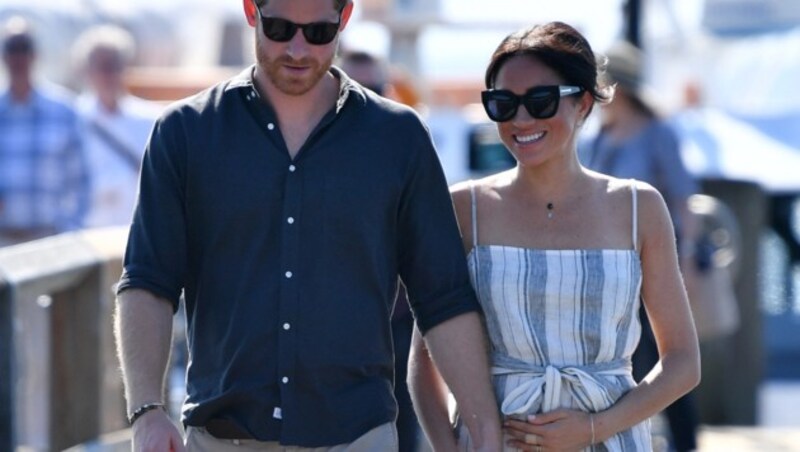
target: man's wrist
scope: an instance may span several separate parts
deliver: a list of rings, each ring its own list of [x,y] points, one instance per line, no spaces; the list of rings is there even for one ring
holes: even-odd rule
[[[161,402],[149,402],[141,405],[135,409],[128,415],[128,419],[129,425],[133,425],[135,421],[148,412],[156,409],[160,409],[165,411],[165,404]]]

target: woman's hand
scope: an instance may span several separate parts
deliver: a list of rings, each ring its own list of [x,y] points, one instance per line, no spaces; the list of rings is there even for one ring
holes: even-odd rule
[[[504,421],[504,432],[511,437],[507,444],[520,450],[533,452],[548,451],[579,451],[591,445],[596,438],[594,438],[594,415],[580,411],[563,409],[559,409],[552,412],[528,416],[527,422],[518,420],[508,419]]]

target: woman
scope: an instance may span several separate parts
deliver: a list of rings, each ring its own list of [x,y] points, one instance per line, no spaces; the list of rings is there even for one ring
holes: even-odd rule
[[[595,57],[587,41],[573,27],[555,22],[512,33],[496,48],[486,72],[486,90],[481,95],[486,112],[497,125],[502,141],[518,162],[515,168],[487,178],[454,186],[452,191],[474,286],[483,307],[492,353],[494,385],[505,428],[506,447],[524,450],[651,450],[648,418],[694,387],[699,382],[699,355],[695,331],[679,270],[671,221],[661,194],[645,183],[614,178],[585,169],[577,160],[576,138],[595,102],[607,102],[614,91],[598,86]],[[446,391],[420,337],[416,334],[409,380],[422,425],[435,450],[470,449],[469,440],[464,429],[452,430],[447,416]],[[660,351],[660,360],[638,386],[632,379],[630,360],[642,330],[636,315],[641,298],[646,305]]]

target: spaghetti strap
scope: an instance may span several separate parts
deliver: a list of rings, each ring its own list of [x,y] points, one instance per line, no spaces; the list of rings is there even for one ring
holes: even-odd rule
[[[477,218],[476,199],[474,185],[474,181],[470,180],[469,184],[471,199],[471,225],[472,239],[473,249],[478,247],[478,243]]]
[[[634,250],[638,252],[638,225],[637,202],[637,197],[636,180],[631,178],[632,207],[632,236],[633,246]]]

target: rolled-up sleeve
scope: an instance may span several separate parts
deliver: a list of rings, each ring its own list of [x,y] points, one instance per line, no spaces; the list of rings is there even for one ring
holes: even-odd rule
[[[125,252],[123,273],[117,291],[121,292],[130,288],[143,289],[171,301],[176,309],[184,285],[187,265],[187,243],[185,205],[186,151],[179,114],[172,111],[156,123],[143,159],[137,202]]]
[[[478,310],[479,306],[470,282],[463,247],[445,177],[437,156],[426,132],[423,128],[412,144],[417,157],[411,160],[410,177],[400,206],[399,225],[400,275],[406,285],[412,310],[415,316],[418,326],[423,334],[440,323],[464,313]]]

